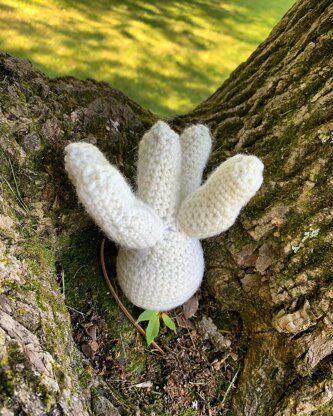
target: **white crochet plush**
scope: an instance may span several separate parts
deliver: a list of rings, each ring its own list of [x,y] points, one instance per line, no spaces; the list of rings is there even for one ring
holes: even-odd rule
[[[120,245],[117,266],[118,281],[126,296],[136,305],[142,308],[162,311],[171,309],[187,301],[197,290],[201,283],[204,271],[204,262],[200,239],[216,235],[228,229],[235,221],[241,209],[255,194],[262,184],[263,164],[257,157],[239,154],[222,163],[200,187],[202,174],[211,150],[211,138],[208,128],[202,125],[195,125],[186,129],[180,137],[164,122],[159,121],[144,135],[139,147],[138,176],[138,190],[135,196],[121,173],[107,161],[103,154],[94,146],[86,143],[73,143],[66,147],[65,167],[76,188],[78,196],[88,212],[108,237]]]

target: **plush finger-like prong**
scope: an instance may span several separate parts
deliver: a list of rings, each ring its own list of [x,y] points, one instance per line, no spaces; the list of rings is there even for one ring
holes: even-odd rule
[[[77,194],[87,211],[97,224],[106,234],[109,238],[126,248],[147,248],[152,246],[162,237],[163,227],[162,221],[151,208],[135,197],[126,181],[119,171],[109,163],[102,153],[93,145],[85,143],[74,143],[66,146],[65,167],[76,188]]]
[[[138,189],[137,194],[143,201],[151,206],[164,221],[169,222],[175,214],[179,203],[180,178],[181,174],[181,148],[178,134],[173,131],[166,123],[159,121],[143,136],[139,146],[138,169]]]
[[[200,186],[202,179],[202,175],[211,151],[211,138],[209,130],[205,125],[193,125],[185,130],[180,137],[182,152],[182,166],[181,199],[182,200]]]
[[[262,184],[263,176],[263,164],[257,157],[239,154],[229,159],[218,167],[202,186],[187,197],[181,204],[177,217],[178,226],[182,232],[191,237],[200,239],[213,236],[227,230],[235,221],[240,211],[256,193]]]

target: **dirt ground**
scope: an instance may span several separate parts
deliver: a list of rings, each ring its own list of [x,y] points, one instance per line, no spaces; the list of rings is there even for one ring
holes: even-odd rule
[[[102,311],[95,307],[84,313],[72,310],[71,315],[75,342],[89,361],[91,371],[100,376],[105,383],[111,400],[122,415],[190,416],[201,415],[228,415],[228,395],[236,383],[239,370],[239,363],[246,346],[247,339],[235,338],[234,334],[241,333],[240,321],[237,315],[223,316],[217,312],[216,302],[206,293],[204,286],[197,295],[182,307],[177,308],[169,314],[175,320],[177,327],[176,335],[163,326],[156,341],[165,353],[162,357],[158,351],[148,347],[142,335],[133,327],[130,331],[130,338],[125,335],[114,339]],[[112,282],[115,286],[114,271],[109,264]],[[110,303],[114,301],[110,294]]]

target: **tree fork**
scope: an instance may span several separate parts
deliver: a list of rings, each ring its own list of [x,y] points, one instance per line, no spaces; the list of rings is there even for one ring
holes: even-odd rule
[[[206,283],[224,311],[239,313],[247,341],[247,348],[230,404],[232,415],[327,415],[333,412],[332,398],[333,392],[332,360],[333,342],[332,224],[333,66],[333,3],[329,0],[300,0],[285,16],[262,45],[230,77],[212,96],[187,115],[175,117],[169,122],[179,131],[191,123],[204,122],[211,128],[215,142],[208,172],[226,158],[238,152],[254,153],[265,162],[265,183],[260,192],[242,213],[236,225],[226,233],[205,244]],[[130,178],[134,175],[133,159],[139,138],[158,119],[109,85],[91,80],[80,81],[70,77],[51,79],[33,69],[28,61],[0,53],[0,235],[0,273],[2,292],[0,296],[0,338],[1,374],[0,397],[4,410],[39,415],[57,411],[63,414],[90,414],[94,408],[91,393],[81,376],[85,365],[73,344],[68,314],[63,299],[55,281],[54,264],[57,252],[61,252],[63,239],[79,232],[92,223],[76,203],[76,198],[63,170],[63,148],[71,141],[87,140],[96,145]]]

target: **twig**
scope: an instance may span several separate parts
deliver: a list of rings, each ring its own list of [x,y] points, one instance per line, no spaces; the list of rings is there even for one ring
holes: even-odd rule
[[[10,159],[8,159],[10,166],[12,174],[16,189],[19,201],[20,201],[22,206],[26,211],[28,213],[30,212],[29,208],[28,208],[23,199],[20,193],[19,188],[17,183],[15,174],[12,163]]]
[[[73,279],[74,281],[79,271],[86,267],[89,267],[87,265],[83,265],[77,269],[73,277]]]
[[[124,356],[126,359],[127,362],[128,360],[128,359],[125,349],[122,335],[121,334],[120,332],[120,336],[122,348]]]
[[[9,189],[13,195],[17,200],[21,206],[22,209],[27,213],[29,213],[29,209],[28,211],[27,208],[24,203],[19,197],[15,191],[12,187],[7,179],[3,176],[1,176],[2,180],[4,180],[7,185]]]
[[[190,331],[187,324],[186,320],[185,318],[184,322],[189,335],[192,343],[193,348],[196,348],[195,344]]]
[[[223,405],[227,397],[229,392],[234,385],[234,383],[237,377],[240,370],[241,369],[238,369],[233,378],[227,389],[225,394],[221,403],[221,405]]]
[[[65,298],[66,300],[65,289],[65,273],[63,267],[60,272],[61,276],[62,290],[64,300]]]
[[[66,305],[67,308],[77,313],[81,314],[84,319],[85,315],[83,312],[82,312],[68,305]]]
[[[127,318],[137,329],[143,336],[146,336],[146,332],[136,321],[121,301],[116,292],[112,284],[107,272],[105,263],[104,259],[105,255],[105,237],[102,241],[100,251],[100,258],[103,275],[106,282],[109,288],[111,293],[115,299],[118,305],[124,314]],[[161,347],[157,343],[153,341],[152,346],[158,350],[161,355],[164,355],[165,353]]]

